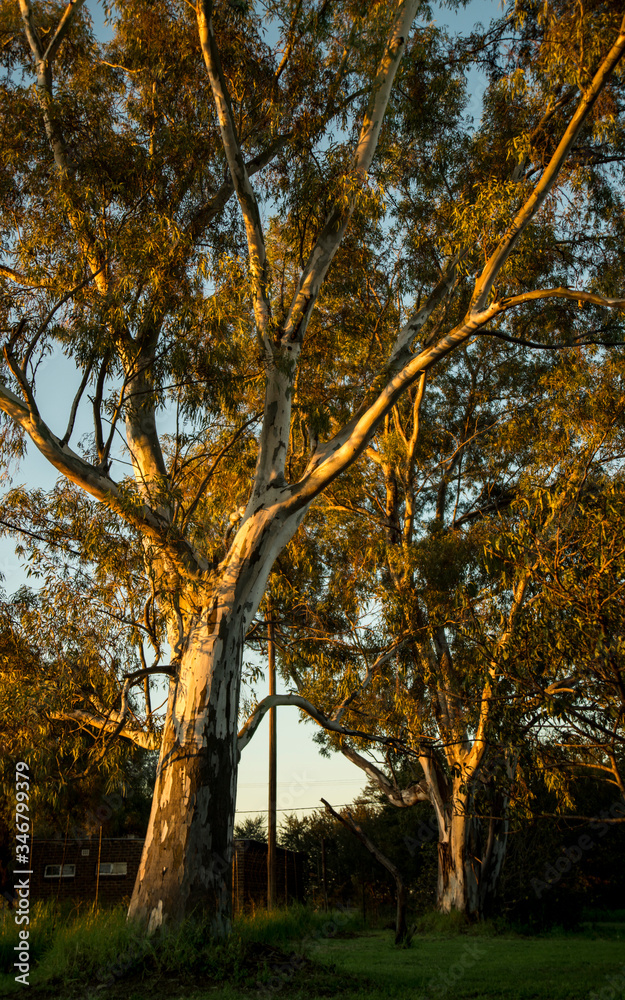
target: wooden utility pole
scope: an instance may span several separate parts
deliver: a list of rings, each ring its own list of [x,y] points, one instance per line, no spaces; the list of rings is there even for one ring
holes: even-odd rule
[[[96,910],[98,905],[99,885],[100,875],[101,853],[102,829],[102,824],[100,824],[99,833],[98,857],[97,861],[96,878],[96,886],[95,901],[94,906]]]
[[[323,892],[324,900],[324,909],[327,913],[328,907],[327,877],[326,848],[326,838],[322,836],[321,845],[322,875]]]
[[[275,706],[269,710],[269,766],[268,789],[268,837],[267,870],[268,879],[267,886],[267,906],[270,910],[275,908],[277,891],[276,852],[277,804],[277,711]],[[268,635],[268,651],[269,695],[276,694],[274,627],[271,604],[268,600],[266,616]]]

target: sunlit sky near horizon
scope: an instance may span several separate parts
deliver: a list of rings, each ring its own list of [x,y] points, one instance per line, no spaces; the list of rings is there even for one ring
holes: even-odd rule
[[[278,820],[288,812],[296,811],[299,816],[319,807],[321,795],[335,806],[350,803],[366,784],[365,775],[340,755],[333,754],[330,759],[323,758],[312,738],[318,727],[310,721],[302,722],[297,711],[291,707],[278,709]],[[265,811],[267,803],[268,725],[264,719],[259,730],[243,753],[239,773],[237,820]],[[57,425],[65,419],[65,408],[59,415],[58,398],[67,403],[73,388],[73,372],[67,370],[67,359],[52,356],[40,375],[42,415],[60,436],[65,428]],[[465,8],[457,11],[434,6],[434,20],[449,27],[453,31],[467,31],[478,21],[486,22],[502,10],[498,0],[472,0]],[[24,483],[31,487],[50,489],[56,481],[57,473],[31,446],[12,482],[15,486]],[[36,581],[27,578],[24,565],[15,554],[15,541],[3,536],[0,540],[0,568],[6,593],[10,594],[23,584],[36,585]],[[480,75],[476,74],[469,79],[472,92],[469,110],[479,120],[483,87]],[[101,4],[90,0],[87,4],[100,37],[108,35]],[[159,432],[174,430],[174,417],[165,413],[159,417]],[[256,694],[260,699],[268,692],[263,682],[256,684]],[[278,692],[286,690],[285,685],[278,679]]]

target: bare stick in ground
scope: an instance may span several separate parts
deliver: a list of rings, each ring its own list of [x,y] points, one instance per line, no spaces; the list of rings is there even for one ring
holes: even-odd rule
[[[366,848],[376,859],[392,876],[395,882],[396,888],[397,903],[395,937],[395,944],[409,943],[413,933],[408,931],[406,921],[406,889],[402,876],[396,867],[379,849],[364,832],[347,808],[341,816],[326,800],[322,798],[321,800],[327,811],[347,827],[363,844]]]

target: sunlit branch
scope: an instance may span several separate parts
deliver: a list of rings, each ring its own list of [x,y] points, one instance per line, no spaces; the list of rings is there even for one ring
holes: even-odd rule
[[[26,288],[31,288],[44,289],[50,287],[39,283],[32,282],[25,276],[14,269],[6,265],[0,264],[0,276],[4,276],[16,284],[18,284]]]
[[[160,547],[166,550],[184,576],[196,578],[208,569],[208,563],[194,549],[191,544],[180,536],[172,538],[169,525],[156,513],[142,503],[131,508],[115,482],[59,441],[38,414],[31,412],[28,406],[4,385],[0,384],[0,408],[26,432],[41,454],[68,479],[116,511],[127,521],[150,538]]]
[[[398,5],[385,46],[385,50],[378,67],[369,102],[353,157],[351,175],[347,180],[353,183],[354,190],[348,194],[346,204],[337,204],[331,212],[311,252],[298,283],[297,289],[290,305],[281,340],[286,348],[301,343],[326,274],[341,243],[356,205],[357,195],[366,183],[367,173],[373,160],[396,73],[405,49],[406,43],[418,5],[417,0],[403,0]]]
[[[520,209],[485,266],[475,285],[472,301],[472,313],[479,313],[485,309],[489,295],[500,271],[529,224],[541,207],[556,182],[562,167],[574,144],[588,116],[608,80],[625,52],[625,16],[616,40],[595,74],[591,84],[585,92],[558,145],[533,192]]]
[[[277,83],[288,62],[295,43],[295,26],[302,4],[303,0],[297,0],[295,10],[292,17],[288,35],[288,40],[284,50],[283,57],[276,71],[274,78]],[[305,34],[310,24],[310,22],[301,33],[300,38]]]
[[[187,235],[197,240],[209,224],[222,210],[235,192],[234,182],[229,180],[224,182],[210,200],[193,215],[187,227]],[[287,143],[292,134],[286,133],[277,136],[266,148],[244,164],[249,178],[268,165],[275,156]]]
[[[265,714],[273,707],[286,706],[294,706],[305,712],[326,730],[345,736],[356,738],[365,739],[394,749],[398,752],[412,756],[416,756],[415,751],[404,745],[401,740],[391,737],[379,736],[343,726],[329,718],[304,697],[293,694],[279,695],[269,695],[261,701],[239,732],[237,744],[239,753],[245,748],[252,738],[259,726]]]
[[[253,287],[254,311],[257,329],[261,341],[271,354],[270,342],[272,321],[268,287],[268,265],[258,203],[247,172],[238,137],[231,102],[221,64],[220,56],[212,24],[213,0],[198,0],[197,15],[200,43],[211,86],[216,107],[223,146],[235,191],[238,197],[245,225]]]
[[[153,732],[148,732],[125,724],[124,719],[119,719],[119,713],[110,713],[109,717],[104,717],[80,708],[66,711],[50,712],[46,714],[51,720],[77,723],[90,726],[100,731],[123,737],[145,750],[157,750],[160,746],[160,734]]]
[[[420,801],[429,801],[429,796],[427,790],[422,783],[416,782],[402,789],[394,782],[389,779],[386,774],[372,762],[357,752],[354,748],[342,743],[341,752],[351,762],[364,771],[368,778],[374,782],[392,804],[401,808],[410,807]]]

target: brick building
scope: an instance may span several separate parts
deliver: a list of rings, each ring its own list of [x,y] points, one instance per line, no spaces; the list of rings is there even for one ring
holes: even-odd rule
[[[95,901],[97,892],[98,902],[105,905],[119,902],[131,896],[139,866],[143,845],[143,838],[101,838],[87,840],[34,840],[32,844],[32,858],[31,899],[35,901],[46,899]]]
[[[32,845],[32,857],[31,898],[33,902],[46,899],[93,901],[97,898],[100,905],[113,904],[130,899],[138,871],[144,840],[139,838],[95,838],[90,840],[33,840]],[[236,840],[234,850],[232,876],[234,914],[265,905],[267,897],[267,844],[251,840]],[[281,905],[304,900],[304,854],[277,848],[277,903]]]

